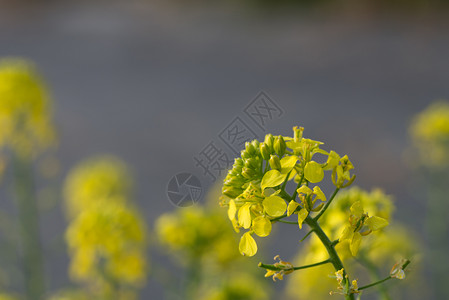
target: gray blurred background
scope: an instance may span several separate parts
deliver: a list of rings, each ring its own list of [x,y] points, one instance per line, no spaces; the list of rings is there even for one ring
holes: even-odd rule
[[[195,165],[193,159],[210,140],[218,140],[218,134],[234,117],[242,115],[243,108],[263,89],[284,111],[284,115],[267,123],[266,132],[289,135],[293,125],[305,126],[305,136],[323,141],[339,153],[348,153],[356,167],[357,184],[365,188],[380,187],[397,198],[397,218],[420,231],[422,227],[414,220],[426,204],[410,188],[414,181],[402,158],[408,144],[407,129],[411,117],[437,98],[449,98],[449,23],[446,10],[417,5],[412,7],[375,7],[345,2],[332,5],[259,6],[254,3],[221,2],[137,1],[54,1],[32,2],[0,1],[0,56],[24,56],[36,62],[50,87],[54,101],[54,113],[59,132],[60,146],[57,154],[62,163],[61,182],[70,167],[87,156],[102,153],[111,153],[119,156],[131,165],[136,181],[136,199],[150,227],[158,215],[173,209],[166,195],[166,184],[174,174],[184,171],[195,173],[206,189],[212,184]],[[66,252],[46,249],[47,268],[52,291],[68,285]],[[63,234],[66,225],[59,205],[44,215],[42,232],[49,245]],[[160,299],[163,291],[159,284],[151,280],[142,294],[142,299]],[[296,241],[292,241],[291,248],[281,249],[281,256],[292,257],[296,251]]]

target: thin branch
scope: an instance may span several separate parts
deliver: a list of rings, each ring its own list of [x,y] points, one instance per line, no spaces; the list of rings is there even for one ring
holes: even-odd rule
[[[283,219],[279,219],[275,221],[283,223],[288,224],[298,225],[298,222],[291,221],[281,220]]]
[[[387,281],[393,278],[394,277],[389,276],[383,279],[367,285],[361,287],[357,290],[363,290],[371,287],[382,283]]]
[[[385,278],[367,285],[361,287],[357,290],[363,290],[382,283],[387,281],[393,278],[395,278],[390,275],[389,276]],[[410,260],[406,260],[404,264],[401,267],[402,270],[405,270],[408,265],[409,265],[411,261]]]
[[[332,260],[329,259],[316,263],[302,266],[289,268],[277,267],[279,266],[274,265],[259,263],[258,267],[263,268],[268,270],[277,271],[285,271],[298,270],[305,269],[321,265],[326,264],[332,262],[330,261]]]
[[[313,230],[311,230],[299,241],[302,242],[313,232],[315,231]]]
[[[314,217],[314,221],[316,221],[316,223],[319,219],[324,213],[330,205],[333,200],[337,194],[340,189],[340,188],[337,187],[334,192],[331,196],[329,200],[326,202],[324,206],[318,214]]]

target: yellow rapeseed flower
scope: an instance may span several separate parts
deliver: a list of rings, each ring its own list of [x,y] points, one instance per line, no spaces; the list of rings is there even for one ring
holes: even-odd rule
[[[145,279],[146,269],[145,244],[145,232],[143,223],[136,211],[116,203],[110,203],[106,205],[96,205],[81,213],[74,219],[67,230],[66,237],[71,256],[70,273],[74,280],[85,282],[93,281],[104,275],[124,284],[136,286],[141,286]]]
[[[410,135],[415,146],[418,150],[419,154],[420,163],[429,167],[444,168],[449,164],[449,157],[447,154],[449,150],[449,101],[437,101],[415,116],[410,126],[409,131]]]
[[[124,163],[112,156],[101,156],[87,159],[79,164],[68,174],[64,187],[64,192],[66,205],[69,217],[73,217],[92,206],[101,202],[107,205],[110,203],[125,203],[129,197],[131,184],[129,173]]]
[[[50,107],[50,101],[45,87],[33,64],[32,63],[22,59],[9,58],[0,60],[0,126],[1,130],[0,137],[0,147],[8,147],[20,155],[28,156],[46,148],[54,142],[54,133],[52,127]]]

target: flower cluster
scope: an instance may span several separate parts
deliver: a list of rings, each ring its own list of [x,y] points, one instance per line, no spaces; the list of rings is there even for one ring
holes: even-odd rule
[[[236,256],[240,256],[234,247],[232,246],[236,241],[235,235],[227,222],[225,217],[219,212],[204,208],[200,206],[182,208],[174,212],[162,214],[156,221],[155,226],[155,232],[160,243],[165,248],[177,256],[182,263],[186,263],[193,259],[200,260],[207,259],[208,261],[218,265],[225,266],[236,259]]]
[[[328,234],[330,239],[339,241],[335,246],[336,251],[345,264],[345,269],[350,274],[357,275],[364,279],[366,270],[366,266],[370,266],[375,274],[388,273],[392,265],[404,257],[413,257],[419,250],[419,244],[413,234],[397,222],[391,222],[394,209],[393,198],[378,189],[366,191],[358,187],[351,187],[350,189],[340,192],[336,197],[331,208],[320,219],[321,226]],[[287,288],[289,294],[292,298],[325,300],[329,298],[329,291],[335,290],[335,278],[330,276],[336,271],[328,264],[315,268],[309,268],[290,275]],[[344,240],[340,242],[339,238],[346,227],[351,214],[350,206],[360,201],[366,214],[378,216],[392,223],[382,230],[375,231],[364,237],[356,257],[352,255],[350,248],[350,240]],[[326,250],[316,236],[312,236],[304,242],[293,263],[297,265],[304,265],[311,262],[325,260],[328,256]],[[419,284],[409,289],[411,294],[417,294],[420,290]],[[375,275],[372,280],[378,279]],[[301,289],[297,288],[300,283]],[[400,275],[399,271],[394,273]]]
[[[51,123],[50,110],[49,108],[50,102],[47,92],[42,81],[37,73],[33,64],[23,59],[1,59],[0,64],[0,122],[2,130],[0,136],[0,147],[6,146],[12,149],[20,155],[28,156],[51,145],[54,141],[54,134]]]
[[[323,142],[303,138],[303,128],[293,127],[293,137],[266,135],[264,142],[260,143],[256,140],[246,143],[245,148],[241,153],[241,157],[236,159],[234,164],[224,181],[222,192],[224,196],[221,204],[228,207],[228,216],[237,232],[241,228],[249,230],[241,236],[239,248],[242,255],[253,256],[257,251],[257,245],[252,234],[264,237],[270,234],[273,222],[281,218],[297,214],[299,228],[311,212],[319,212],[323,207],[323,203],[316,205],[318,201],[327,201],[319,186],[308,188],[309,183],[316,184],[323,180],[325,171],[332,171],[332,181],[337,188],[343,188],[351,184],[356,177],[349,172],[354,168],[347,156],[340,157],[334,150],[329,152],[319,149]],[[294,199],[289,200],[288,205],[284,198],[285,188],[288,181],[295,181],[298,185]],[[327,157],[325,163],[320,163],[314,159],[317,154]]]
[[[330,295],[337,294],[341,294],[345,295],[350,293],[353,294],[357,294],[359,293],[358,286],[358,281],[356,280],[352,280],[350,286],[345,285],[344,282],[344,278],[348,279],[348,275],[344,276],[344,268],[339,270],[335,272],[335,277],[337,281],[337,287],[339,290],[339,292],[330,292]]]
[[[69,214],[70,223],[66,233],[66,238],[71,258],[70,273],[74,280],[85,283],[89,287],[95,286],[95,295],[100,298],[108,295],[133,294],[132,289],[139,287],[144,283],[147,269],[146,253],[145,227],[142,219],[131,203],[129,203],[128,189],[130,182],[125,165],[116,158],[106,156],[98,158],[89,159],[79,165],[68,175],[65,185],[66,204]],[[124,296],[125,300],[133,297]]]
[[[362,237],[367,235],[374,231],[380,230],[388,225],[388,221],[382,217],[374,216],[369,217],[367,213],[364,212],[363,207],[360,201],[356,201],[350,208],[351,214],[349,218],[349,223],[342,232],[339,241],[349,240],[350,250],[353,256],[356,256],[359,249]]]
[[[449,164],[447,153],[449,149],[449,102],[445,101],[440,101],[432,104],[426,109],[415,117],[413,120],[409,130],[413,142],[419,153],[419,160],[421,164],[431,167],[444,168]]]
[[[65,202],[68,216],[71,218],[88,209],[92,205],[103,201],[105,205],[112,203],[124,204],[129,199],[131,186],[130,176],[124,163],[112,156],[106,155],[98,157],[93,157],[76,166],[68,175],[65,183],[64,190]]]
[[[155,222],[155,234],[163,251],[173,258],[175,263],[180,263],[188,275],[184,280],[187,289],[181,292],[180,298],[187,299],[214,300],[241,299],[269,299],[271,289],[264,284],[257,271],[251,268],[254,262],[250,259],[241,256],[237,248],[238,238],[229,223],[226,212],[218,206],[216,200],[221,193],[221,186],[216,185],[211,189],[206,198],[206,204],[180,208],[162,215]],[[165,268],[170,275],[170,270],[177,270],[177,268]]]
[[[283,280],[284,275],[288,275],[294,271],[294,269],[293,265],[289,262],[284,261],[280,258],[277,254],[274,258],[275,261],[278,260],[273,266],[277,269],[273,270],[268,269],[265,275],[265,277],[272,277],[274,282],[276,279]]]

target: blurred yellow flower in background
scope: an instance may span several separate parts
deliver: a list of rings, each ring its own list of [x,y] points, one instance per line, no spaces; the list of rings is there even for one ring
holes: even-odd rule
[[[15,296],[9,294],[1,293],[0,294],[0,300],[18,300],[19,298]]]
[[[449,163],[449,158],[448,154],[449,148],[449,101],[439,101],[431,104],[430,106],[420,113],[416,115],[412,121],[409,132],[415,147],[418,149],[420,164],[430,167],[441,168],[445,168]]]
[[[211,211],[204,207],[200,206],[179,209],[174,212],[163,214],[157,220],[155,226],[156,234],[160,243],[175,255],[181,258],[180,262],[186,262],[185,256],[189,259],[194,258],[199,258],[209,260],[213,260],[221,266],[225,266],[241,255],[234,249],[237,241],[231,226],[224,215],[219,211]]]
[[[0,126],[1,130],[0,137],[0,147],[9,147],[18,154],[27,156],[36,153],[52,144],[55,138],[51,123],[50,100],[46,89],[33,64],[23,59],[8,58],[0,60]]]
[[[81,212],[87,209],[91,206],[100,203],[107,205],[110,203],[119,203],[124,204],[130,196],[131,182],[129,173],[123,162],[112,156],[103,155],[105,156],[94,157],[84,161],[73,169],[67,177],[64,187],[64,193],[67,210],[69,216],[74,217]]]
[[[186,275],[184,279],[187,283],[185,291],[180,291],[180,298],[185,299],[216,300],[255,299],[268,299],[271,291],[270,287],[263,284],[260,271],[254,267],[255,263],[250,259],[245,259],[235,246],[238,242],[238,238],[235,234],[234,230],[228,219],[227,213],[217,203],[216,199],[221,195],[220,186],[216,185],[210,191],[207,197],[206,204],[183,208],[179,208],[171,212],[163,214],[155,222],[155,232],[160,246],[173,258],[184,267]]]
[[[66,238],[71,258],[70,269],[71,278],[86,285],[97,296],[106,299],[134,299],[136,294],[132,291],[145,283],[147,268],[146,249],[147,243],[145,225],[139,214],[133,207],[129,200],[129,189],[131,182],[126,166],[119,159],[109,156],[88,159],[80,164],[68,175],[65,187],[66,204],[69,211],[70,224],[66,232]]]
[[[217,286],[207,287],[202,290],[200,294],[202,295],[197,299],[202,300],[264,300],[269,299],[269,294],[266,287],[261,281],[257,279],[252,275],[242,272],[242,274],[237,274],[225,280],[223,284]]]
[[[380,279],[375,277],[380,276],[384,277],[388,275],[391,268],[398,260],[405,257],[409,258],[417,254],[420,249],[419,243],[412,233],[403,226],[394,222],[382,230],[375,231],[364,238],[364,242],[360,247],[358,255],[354,258],[351,253],[348,240],[344,240],[334,246],[350,273],[355,277],[366,283]],[[361,202],[365,211],[372,215],[380,216],[387,220],[391,219],[394,208],[393,199],[378,189],[369,192],[356,187],[354,187],[339,194],[333,203],[334,207],[326,212],[320,221],[324,229],[332,240],[337,239],[343,229],[348,218],[351,213],[349,209],[353,203]],[[293,299],[328,299],[330,291],[336,290],[334,271],[331,265],[327,264],[316,268],[311,268],[295,272],[290,275],[286,293]],[[311,236],[302,246],[294,263],[296,265],[308,264],[324,260],[328,258],[326,250],[315,236]],[[371,278],[363,277],[362,268],[367,270]],[[380,299],[391,299],[384,296],[381,291]],[[381,289],[386,288],[381,285]]]

